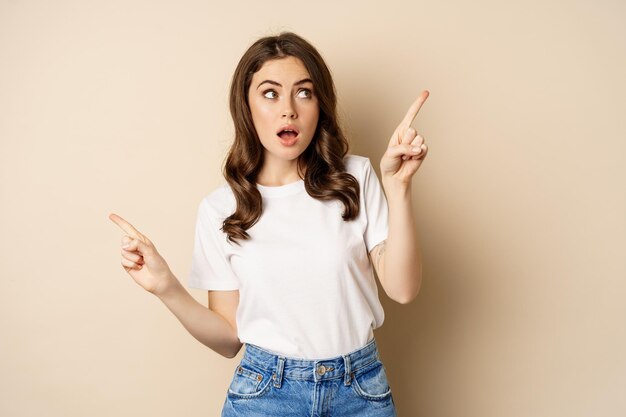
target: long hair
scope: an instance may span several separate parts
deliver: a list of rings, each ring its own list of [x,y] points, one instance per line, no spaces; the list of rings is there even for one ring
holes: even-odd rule
[[[300,59],[311,77],[319,103],[319,117],[317,127],[312,141],[299,157],[297,162],[298,172],[302,172],[301,168],[306,167],[304,182],[306,191],[311,197],[321,200],[339,199],[345,207],[342,216],[345,222],[359,216],[359,182],[345,170],[344,157],[350,148],[337,120],[335,87],[329,70],[319,52],[303,38],[291,32],[283,32],[278,35],[260,38],[250,46],[239,61],[233,76],[230,88],[230,110],[235,129],[234,141],[228,153],[223,169],[223,175],[233,191],[236,202],[236,211],[224,220],[221,230],[228,235],[228,240],[239,244],[236,239],[246,240],[251,238],[246,231],[258,221],[262,213],[262,197],[256,186],[256,179],[264,161],[264,150],[254,126],[248,101],[248,93],[253,74],[259,70],[266,61],[292,56]]]

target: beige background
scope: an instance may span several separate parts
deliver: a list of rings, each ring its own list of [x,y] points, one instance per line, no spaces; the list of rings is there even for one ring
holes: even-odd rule
[[[432,93],[413,125],[426,137],[430,153],[413,180],[415,211],[425,260],[423,288],[417,300],[406,306],[396,304],[381,293],[387,319],[376,335],[401,417],[625,416],[626,412],[626,302],[626,198],[625,187],[626,7],[623,1],[458,1],[356,2],[229,2],[218,7],[202,1],[0,1],[0,416],[218,416],[237,359],[227,360],[194,340],[160,301],[141,289],[121,268],[119,251],[121,232],[107,217],[109,211],[120,214],[153,240],[177,276],[185,282],[190,266],[196,209],[200,200],[222,182],[220,167],[233,132],[227,105],[228,83],[239,57],[256,38],[288,28],[310,40],[328,61],[339,92],[341,116],[354,153],[371,157],[376,167],[391,133],[422,88]],[[205,305],[206,291],[190,290]]]

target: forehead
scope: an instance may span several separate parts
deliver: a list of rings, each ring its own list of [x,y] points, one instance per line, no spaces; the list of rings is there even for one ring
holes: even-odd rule
[[[266,61],[258,71],[253,74],[253,81],[260,81],[268,79],[280,82],[282,85],[282,82],[298,81],[304,78],[310,78],[310,76],[304,65],[300,59],[292,56],[278,59],[273,59]]]

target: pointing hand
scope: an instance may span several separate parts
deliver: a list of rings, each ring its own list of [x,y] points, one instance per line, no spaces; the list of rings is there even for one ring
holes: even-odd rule
[[[410,126],[429,95],[428,91],[424,90],[416,100],[410,107],[404,118],[393,133],[389,141],[387,149],[380,162],[381,176],[384,179],[392,178],[404,184],[408,184],[415,173],[420,166],[427,153],[428,149],[423,137],[417,133],[415,129]]]
[[[111,213],[108,218],[118,225],[126,234],[122,239],[122,265],[128,274],[142,287],[153,294],[158,295],[166,290],[174,280],[176,280],[166,262],[158,252],[152,242],[145,236],[135,229],[132,225],[116,214]]]

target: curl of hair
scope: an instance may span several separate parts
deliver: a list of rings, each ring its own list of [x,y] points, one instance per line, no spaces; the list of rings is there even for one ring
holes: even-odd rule
[[[231,82],[229,102],[235,129],[235,136],[223,166],[223,174],[233,192],[236,202],[236,211],[224,220],[221,230],[227,234],[229,241],[237,243],[237,239],[247,240],[251,237],[246,231],[258,221],[262,213],[262,197],[256,186],[257,176],[264,162],[264,149],[255,130],[248,102],[248,93],[253,74],[259,70],[266,61],[292,56],[300,59],[307,70],[313,83],[320,107],[318,123],[314,136],[309,146],[298,158],[297,166],[300,177],[305,166],[304,182],[306,191],[311,197],[326,201],[337,199],[344,204],[343,218],[345,222],[358,217],[360,188],[357,180],[345,170],[344,158],[349,149],[349,145],[338,123],[336,111],[336,93],[331,74],[319,52],[308,42],[292,32],[283,32],[278,35],[260,38],[248,48],[238,63]]]

